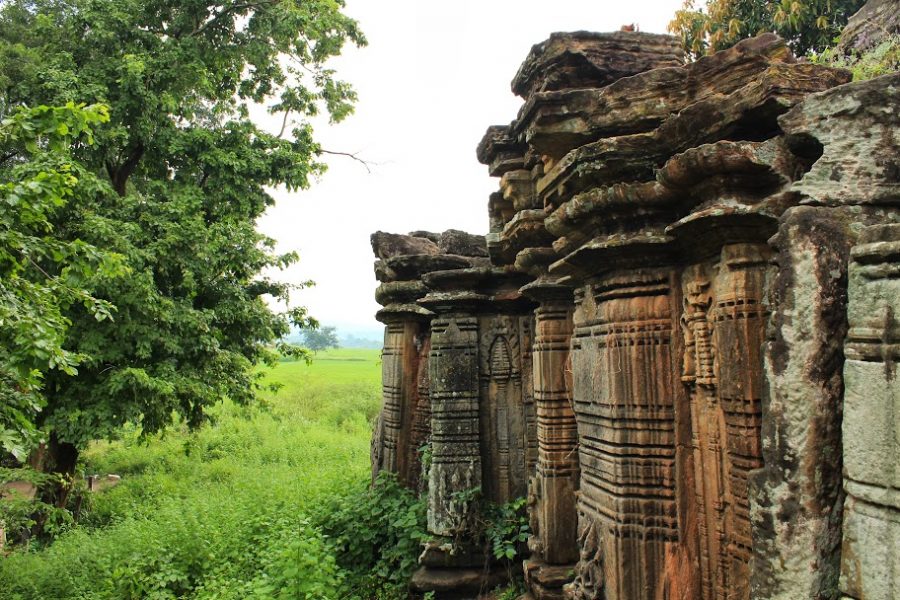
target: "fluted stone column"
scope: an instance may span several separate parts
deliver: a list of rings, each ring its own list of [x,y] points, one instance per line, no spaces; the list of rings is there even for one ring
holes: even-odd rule
[[[535,400],[537,411],[538,459],[537,468],[530,485],[529,504],[532,537],[529,542],[530,557],[525,564],[526,579],[532,596],[538,600],[563,598],[562,586],[569,581],[578,556],[576,540],[577,534],[576,490],[578,477],[577,430],[571,392],[572,387],[569,351],[572,333],[573,291],[568,287],[542,279],[524,287],[522,292],[541,303],[535,311],[536,329],[533,358],[534,362],[533,376]]]

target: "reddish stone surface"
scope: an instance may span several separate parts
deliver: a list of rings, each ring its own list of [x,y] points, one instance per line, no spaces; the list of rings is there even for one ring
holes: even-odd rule
[[[409,487],[427,488],[431,535],[413,585],[416,594],[434,591],[437,598],[473,598],[496,580],[503,566],[485,554],[470,524],[478,521],[476,496],[498,503],[526,496],[531,533],[523,569],[530,599],[542,600],[817,600],[839,597],[886,600],[900,591],[897,543],[896,416],[900,388],[896,371],[900,173],[897,163],[898,75],[850,84],[848,72],[796,61],[776,36],[764,35],[688,65],[682,64],[673,38],[627,32],[555,34],[531,50],[512,85],[526,103],[512,124],[489,128],[476,153],[500,183],[488,203],[490,231],[484,238],[456,232],[374,237],[380,318],[386,323],[385,406],[373,447],[376,468],[396,471]],[[425,484],[414,452],[423,440],[430,440],[432,461]]]

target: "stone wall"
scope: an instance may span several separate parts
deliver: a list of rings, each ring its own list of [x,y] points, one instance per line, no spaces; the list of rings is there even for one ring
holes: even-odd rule
[[[430,534],[412,591],[435,591],[438,598],[473,598],[506,575],[466,533],[478,496],[496,504],[527,495],[531,537],[523,570],[531,599],[623,600],[868,599],[887,600],[900,594],[898,438],[900,332],[895,315],[900,309],[900,140],[900,74],[850,84],[848,72],[796,61],[782,40],[769,33],[686,65],[672,37],[625,32],[558,34],[533,47],[511,85],[524,104],[511,124],[489,127],[476,152],[500,185],[488,202],[490,232],[483,238],[455,232],[373,235],[384,334],[384,408],[373,442],[373,468],[397,473],[404,484],[428,494]],[[423,475],[418,449],[428,442],[431,468]]]

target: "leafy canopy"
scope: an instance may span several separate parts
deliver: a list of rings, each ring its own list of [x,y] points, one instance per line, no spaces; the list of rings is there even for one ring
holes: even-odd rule
[[[253,397],[253,365],[272,358],[271,345],[288,331],[290,321],[303,326],[311,322],[303,308],[274,315],[264,298],[286,301],[293,287],[262,274],[293,263],[297,256],[274,253],[274,242],[255,231],[255,221],[273,202],[271,188],[304,189],[323,169],[307,118],[325,111],[334,122],[350,114],[356,95],[326,64],[348,41],[360,45],[366,42],[354,21],[343,14],[341,0],[188,1],[153,0],[9,0],[0,7],[0,112],[23,106],[63,106],[70,102],[101,103],[109,107],[109,123],[93,132],[93,144],[73,147],[73,157],[94,177],[77,180],[70,201],[50,219],[61,239],[121,255],[130,275],[93,281],[92,296],[116,307],[115,318],[98,321],[93,310],[72,303],[63,316],[71,323],[62,350],[82,358],[76,376],[49,372],[44,389],[47,403],[38,422],[60,441],[77,446],[97,437],[111,436],[125,421],[138,421],[147,433],[161,429],[178,413],[194,426],[203,420],[204,408],[226,395],[241,403]],[[281,117],[281,133],[266,131],[248,119],[253,104],[263,104]]]
[[[62,347],[70,320],[65,315],[68,308],[76,304],[99,321],[110,317],[113,306],[92,296],[89,290],[93,277],[116,277],[124,272],[120,257],[79,240],[67,240],[52,223],[55,216],[71,200],[79,180],[93,176],[72,159],[73,146],[91,146],[93,127],[110,119],[106,107],[101,105],[86,106],[70,103],[60,107],[19,108],[0,122],[0,448],[21,457],[36,434],[33,421],[42,404],[39,392],[44,374],[52,368],[74,376],[81,356]]]
[[[685,0],[683,9],[676,12],[674,19],[669,24],[669,31],[681,37],[683,48],[694,58],[730,47],[742,39],[752,37],[764,32],[774,32],[784,38],[795,54],[799,56],[814,51],[820,52],[832,44],[850,17],[864,4],[866,0],[708,0],[705,10],[697,7],[696,0]]]

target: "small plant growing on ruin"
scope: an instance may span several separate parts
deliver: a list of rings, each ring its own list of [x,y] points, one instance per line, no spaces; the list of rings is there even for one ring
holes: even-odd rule
[[[459,545],[464,540],[474,541],[476,545],[484,548],[485,555],[499,561],[511,562],[518,556],[530,534],[530,529],[526,509],[527,501],[525,497],[518,497],[502,504],[497,504],[484,499],[480,486],[452,493],[453,500],[459,506],[464,506],[466,510],[456,511],[459,521],[455,528],[454,545]]]
[[[857,54],[845,55],[833,48],[827,48],[823,52],[811,55],[810,60],[815,63],[850,70],[854,81],[868,80],[900,70],[900,35],[890,35],[876,46]]]
[[[500,560],[513,560],[527,540],[530,532],[526,510],[526,497],[518,497],[506,503],[498,505],[494,504],[488,507],[486,516],[487,526],[485,530],[485,534],[494,558]]]

